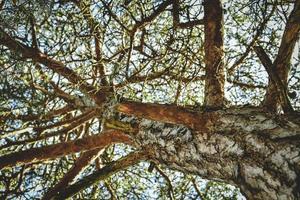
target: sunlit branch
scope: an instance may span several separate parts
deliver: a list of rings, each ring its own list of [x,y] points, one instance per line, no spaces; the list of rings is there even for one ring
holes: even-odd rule
[[[283,118],[277,122],[278,119],[272,118],[260,108],[244,107],[246,108],[235,108],[213,111],[205,111],[205,110],[196,112],[194,109],[190,109],[180,106],[164,104],[145,103],[125,101],[116,106],[116,110],[122,113],[161,122],[175,124],[182,124],[192,129],[201,133],[210,133],[231,131],[232,132],[238,131],[246,133],[254,131],[261,131],[273,138],[282,137],[294,137],[296,138],[300,136],[300,122],[294,115],[284,116],[293,121],[290,125]],[[274,129],[275,123],[280,127]],[[257,124],[264,124],[264,126],[257,126]],[[287,124],[285,126],[281,126],[284,124],[278,125],[281,123]],[[267,125],[265,120],[269,120]]]

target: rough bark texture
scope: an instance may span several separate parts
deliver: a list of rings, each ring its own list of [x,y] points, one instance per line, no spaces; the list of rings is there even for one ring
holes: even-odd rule
[[[118,105],[116,109],[120,112],[138,117],[154,120],[167,123],[177,124],[181,124],[200,132],[229,132],[227,131],[250,133],[253,131],[263,132],[273,138],[288,137],[299,137],[300,125],[299,115],[287,115],[283,117],[278,116],[267,113],[261,109],[252,107],[238,108],[240,107],[213,111],[196,112],[192,110],[181,107],[178,107],[174,105],[170,105],[130,102],[126,102]]]
[[[245,196],[251,199],[290,199],[296,199],[300,197],[300,184],[299,180],[300,172],[300,127],[299,118],[293,121],[291,115],[290,118],[275,116],[270,115],[256,108],[237,108],[231,109],[201,113],[194,113],[194,124],[198,120],[200,126],[194,125],[189,129],[182,125],[168,124],[146,120],[142,120],[140,124],[139,131],[135,138],[136,146],[151,146],[155,154],[152,158],[158,162],[174,169],[186,172],[197,174],[205,178],[221,180],[234,184],[240,187]],[[163,117],[168,110],[166,106],[162,105],[162,110],[158,106],[152,107],[145,105],[147,110],[155,109],[157,119],[160,118],[160,121],[170,122],[180,124],[177,116],[181,114],[180,112],[173,116]],[[146,112],[144,107],[143,118],[154,119],[152,112]],[[135,113],[132,109],[128,114],[133,114]],[[131,118],[127,119],[122,120],[129,122]],[[139,111],[134,115],[139,117]],[[127,111],[123,108],[123,112]],[[187,124],[183,120],[183,124]],[[202,122],[206,119],[205,123]]]
[[[34,148],[27,150],[9,154],[0,157],[1,162],[0,163],[0,169],[11,166],[24,163],[28,163],[50,159],[52,159],[73,153],[82,151],[91,150],[97,148],[103,148],[109,145],[116,143],[130,143],[131,140],[129,136],[120,131],[113,130],[111,131],[107,131],[100,134],[72,141],[50,145],[44,147]]]
[[[203,4],[204,4],[204,23],[205,43],[204,41],[205,49],[205,69],[206,73],[205,84],[205,92],[204,105],[210,108],[215,108],[222,107],[224,103],[224,84],[225,80],[224,73],[224,64],[223,57],[224,59],[223,42],[223,12],[222,5],[220,0],[205,0]]]

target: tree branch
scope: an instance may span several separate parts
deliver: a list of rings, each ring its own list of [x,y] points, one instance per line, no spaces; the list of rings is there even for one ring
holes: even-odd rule
[[[223,38],[223,12],[222,5],[220,0],[206,0],[203,2],[204,8],[204,27],[205,39],[204,43],[205,51],[205,69],[206,73],[205,84],[205,88],[204,105],[211,108],[219,108],[224,106],[224,85],[225,81],[224,66],[224,61]]]
[[[259,58],[266,70],[269,76],[270,81],[272,81],[268,84],[272,84],[274,88],[274,91],[276,88],[276,93],[277,93],[280,99],[281,105],[283,109],[284,112],[287,113],[293,111],[293,108],[288,98],[287,88],[286,86],[281,80],[279,76],[274,69],[273,64],[271,60],[268,56],[267,54],[261,46],[255,46],[254,49]]]
[[[211,134],[217,132],[238,132],[249,133],[255,130],[258,131],[263,132],[273,138],[287,137],[294,138],[300,138],[300,123],[298,115],[286,115],[285,118],[279,118],[269,114],[262,110],[262,109],[250,107],[240,108],[239,107],[215,111],[197,112],[180,106],[146,103],[124,101],[118,105],[117,104],[116,110],[122,113],[161,122],[175,124],[181,124],[201,133]],[[258,124],[263,124],[263,126],[258,126]],[[275,124],[278,128],[274,128]]]
[[[77,74],[71,69],[66,67],[64,64],[51,58],[34,48],[32,48],[15,40],[10,36],[0,27],[0,43],[8,48],[12,51],[19,53],[25,58],[29,58],[36,62],[43,64],[57,73],[63,76],[67,79],[72,83],[78,86],[82,92],[86,94],[94,100],[100,106],[106,99],[106,97],[109,92],[110,88],[105,88],[98,90],[91,85],[87,83]]]
[[[73,1],[76,6],[80,9],[88,23],[91,30],[91,34],[95,35],[94,36],[95,49],[97,65],[96,63],[96,70],[99,70],[100,75],[100,79],[101,85],[105,86],[109,85],[107,80],[105,76],[105,67],[103,63],[102,62],[102,57],[101,48],[103,44],[104,36],[104,32],[102,25],[96,21],[92,15],[90,8],[90,4],[85,2],[86,1]]]
[[[144,152],[136,152],[132,153],[125,157],[119,160],[112,162],[108,164],[104,167],[98,170],[90,175],[85,177],[79,181],[69,186],[63,190],[60,190],[58,195],[55,196],[54,199],[65,199],[72,196],[82,190],[94,184],[96,181],[103,180],[110,176],[135,164],[136,164],[141,161],[147,159],[147,152],[143,151]]]
[[[274,63],[273,61],[272,67],[266,68],[269,74],[270,78],[269,85],[265,96],[264,105],[266,107],[273,112],[277,112],[280,104],[285,112],[289,112],[292,111],[292,107],[289,102],[287,95],[287,81],[288,75],[290,68],[290,63],[294,49],[300,30],[300,23],[297,22],[298,18],[300,15],[300,1],[298,0],[294,2],[294,8],[291,13],[289,17],[282,37],[281,42],[278,53],[276,57]],[[278,90],[283,88],[284,96],[282,92],[278,93]],[[260,57],[266,57],[262,55],[265,53],[260,53]],[[266,67],[271,65],[263,65]],[[278,89],[278,86],[283,87]],[[278,78],[275,77],[278,76]]]
[[[34,148],[23,151],[13,153],[1,156],[0,159],[1,160],[0,165],[0,169],[6,167],[13,166],[19,164],[30,163],[45,160],[52,159],[66,155],[74,153],[88,150],[92,150],[98,148],[103,148],[114,143],[124,143],[131,144],[131,140],[129,136],[120,131],[110,130],[112,131],[107,131],[97,135],[90,136],[72,141],[67,141],[69,142],[55,144],[42,147]]]
[[[85,167],[95,159],[99,154],[101,150],[102,149],[98,148],[90,151],[84,152],[83,152],[81,156],[77,159],[72,168],[65,174],[63,178],[61,178],[57,184],[53,187],[48,190],[44,195],[42,199],[46,199],[44,200],[50,199],[54,196],[58,194],[59,191],[64,191],[67,186],[75,179],[75,177],[79,175],[81,171],[83,171]]]

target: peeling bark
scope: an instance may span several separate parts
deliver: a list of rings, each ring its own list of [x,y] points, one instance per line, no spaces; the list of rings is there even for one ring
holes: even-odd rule
[[[205,48],[205,69],[206,73],[205,84],[205,92],[204,105],[210,108],[218,108],[223,107],[224,101],[224,84],[225,80],[224,71],[224,65],[223,34],[223,12],[222,5],[220,0],[205,0],[203,4],[204,4],[204,26],[205,40],[204,44]]]
[[[206,133],[223,132],[225,131],[250,133],[254,131],[263,132],[272,138],[291,137],[299,138],[300,126],[299,116],[295,115],[275,116],[266,112],[259,108],[250,107],[238,108],[231,108],[222,110],[214,111],[196,112],[192,110],[172,105],[155,104],[134,102],[125,102],[120,104],[115,108],[120,112],[130,115],[166,123],[181,124],[186,126],[196,131]]]
[[[90,136],[72,141],[50,145],[44,147],[34,148],[27,150],[4,155],[0,157],[1,162],[0,163],[0,169],[5,167],[14,166],[18,164],[30,163],[40,161],[51,159],[74,153],[88,150],[92,150],[96,148],[103,148],[109,145],[116,143],[125,143],[130,144],[131,140],[129,136],[120,131],[111,130],[113,131],[107,131],[97,135]]]

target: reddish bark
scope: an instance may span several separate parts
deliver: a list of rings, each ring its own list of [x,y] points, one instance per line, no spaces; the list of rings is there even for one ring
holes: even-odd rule
[[[48,191],[47,192],[43,197],[43,199],[50,199],[54,196],[60,191],[67,187],[82,170],[90,163],[92,162],[92,160],[96,158],[101,150],[101,149],[97,149],[99,148],[93,150],[84,152],[82,154],[76,161],[71,169],[61,178],[57,184]]]
[[[131,140],[129,136],[120,131],[112,130],[111,131],[107,131],[97,135],[90,136],[72,141],[50,145],[44,147],[34,148],[23,151],[13,153],[1,156],[0,159],[1,160],[0,165],[0,169],[6,167],[13,166],[18,164],[29,163],[45,160],[52,159],[66,155],[74,153],[88,150],[92,150],[98,148],[103,148],[109,145],[116,143],[131,143]]]

